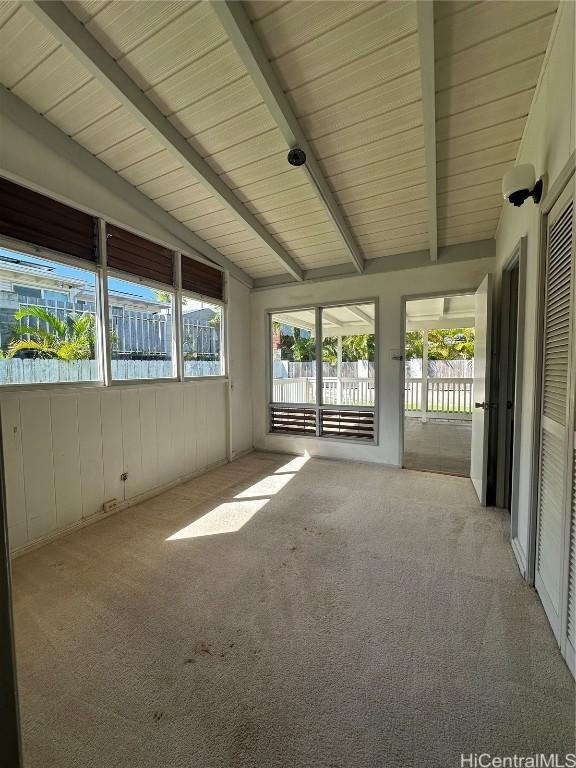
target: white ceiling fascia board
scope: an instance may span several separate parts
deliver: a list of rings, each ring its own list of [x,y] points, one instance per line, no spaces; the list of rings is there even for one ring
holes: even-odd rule
[[[347,309],[358,318],[369,325],[374,325],[374,319],[372,318],[366,313],[358,307],[354,305],[348,305]]]
[[[322,315],[323,321],[326,320],[326,325],[330,325],[336,328],[340,328],[343,324],[338,318],[325,309],[322,309]]]
[[[165,147],[202,183],[230,210],[242,220],[273,252],[286,271],[299,281],[303,280],[303,271],[295,261],[236,196],[232,191],[152,102],[60,0],[31,0],[25,6],[45,27],[122,105],[126,107],[151,134]]]
[[[413,300],[409,302],[410,306],[407,311],[408,316],[413,320],[439,319],[444,316],[444,305],[445,299],[442,297],[438,298]]]
[[[120,197],[135,209],[163,228],[181,243],[187,246],[186,252],[198,256],[207,263],[217,265],[248,286],[253,287],[254,281],[248,274],[163,209],[53,124],[0,84],[0,112],[40,143],[81,170],[86,176],[113,194]],[[111,217],[103,211],[91,210],[77,201],[68,199],[62,194],[59,199],[71,205],[76,205],[96,216],[112,221]],[[0,172],[7,170],[12,178],[17,181],[16,175],[8,169],[0,168]],[[46,188],[42,190],[49,194],[52,190]],[[41,185],[41,171],[37,185]],[[168,247],[175,247],[171,243],[164,243]],[[125,222],[113,222],[125,226]],[[20,177],[20,181],[27,181]]]
[[[434,3],[430,0],[417,0],[417,22],[420,56],[420,67],[426,172],[426,178],[430,259],[436,262],[438,258],[437,196],[436,187],[436,176],[437,172],[436,155],[435,83],[434,23]]]
[[[312,149],[276,76],[241,2],[237,0],[215,0],[211,4],[226,32],[286,141],[291,148],[298,147],[304,150],[307,158],[303,170],[308,175],[327,213],[343,241],[357,271],[364,272],[364,260],[360,250],[329,185],[324,176]]]
[[[397,271],[426,268],[430,266],[430,255],[428,249],[418,251],[402,253],[389,256],[384,256],[367,260],[365,274],[371,275]],[[447,264],[480,259],[494,259],[496,250],[494,238],[439,247],[438,254],[438,263]],[[342,278],[361,277],[354,272],[352,265],[343,264],[323,267],[305,270],[305,282],[322,282]],[[254,279],[254,290],[263,290],[280,287],[295,285],[294,281],[288,281],[281,275]]]
[[[289,314],[273,313],[275,321],[290,326],[294,326],[312,332],[316,331],[314,324],[300,318],[297,313]]]

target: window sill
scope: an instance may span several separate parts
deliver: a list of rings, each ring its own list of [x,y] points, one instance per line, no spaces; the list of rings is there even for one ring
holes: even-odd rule
[[[379,445],[378,439],[363,440],[358,438],[337,436],[323,436],[308,434],[291,434],[288,432],[274,432],[268,431],[265,437],[280,438],[288,438],[295,439],[316,440],[328,443],[335,443],[349,445],[365,445],[371,447],[375,447]]]
[[[52,382],[32,384],[14,384],[0,385],[0,397],[4,394],[54,392],[75,390],[108,390],[117,388],[150,385],[168,385],[189,384],[195,382],[215,381],[228,382],[228,376],[206,377],[187,378],[180,380],[173,378],[167,379],[113,380],[108,386],[102,381],[90,381]]]

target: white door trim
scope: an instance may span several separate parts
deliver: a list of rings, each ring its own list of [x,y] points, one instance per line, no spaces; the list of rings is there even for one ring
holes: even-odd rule
[[[472,400],[473,404],[472,417],[471,456],[470,477],[481,505],[486,506],[488,501],[491,415],[494,404],[492,399],[493,301],[493,275],[489,272],[483,279],[475,295],[475,358]],[[483,346],[479,342],[483,335],[479,333],[479,327],[484,329],[484,355],[477,353]]]
[[[408,301],[430,298],[446,297],[466,295],[474,295],[477,289],[477,287],[441,291],[407,294],[401,296],[401,316],[400,339],[398,354],[401,356],[399,361],[401,372],[399,378],[399,410],[398,453],[397,466],[402,468],[404,463],[404,414],[405,370],[406,315],[406,305]]]
[[[513,269],[518,268],[518,284],[514,408],[514,416],[512,470],[512,484],[510,501],[511,523],[511,544],[521,572],[525,578],[527,566],[527,555],[517,534],[518,528],[518,500],[520,469],[521,423],[523,380],[527,254],[527,238],[525,235],[516,245],[502,269],[501,298],[499,316],[501,320],[499,354],[501,364],[499,374],[498,413],[497,481],[496,504],[499,508],[504,506],[505,487],[509,447],[507,440],[507,404],[509,345],[510,340],[508,318],[510,307],[510,276]]]

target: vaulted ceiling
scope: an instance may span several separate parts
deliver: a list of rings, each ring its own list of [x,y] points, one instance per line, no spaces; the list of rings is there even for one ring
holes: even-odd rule
[[[434,259],[438,248],[493,238],[501,209],[500,181],[504,171],[514,163],[554,21],[557,2],[354,2],[350,1],[292,2],[257,0],[241,3],[82,0],[64,3],[0,3],[0,82],[7,88],[253,278],[287,275],[300,279],[309,269],[362,267],[364,260],[428,250]],[[286,158],[289,147],[305,144],[310,162],[308,170],[290,166]]]

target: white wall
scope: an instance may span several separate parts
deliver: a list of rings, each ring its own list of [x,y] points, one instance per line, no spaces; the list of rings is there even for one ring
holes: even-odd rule
[[[76,165],[47,145],[43,144],[2,113],[2,102],[0,97],[0,172],[10,178],[19,181],[68,203],[132,229],[177,249],[189,252],[190,248],[143,213],[132,206],[121,196],[99,181],[87,175]]]
[[[101,513],[103,503],[112,499],[128,501],[180,480],[226,459],[226,380],[176,383],[36,390],[3,392],[0,396],[9,536],[12,549],[18,549],[67,529]],[[123,472],[129,473],[126,482],[120,480]]]
[[[252,380],[255,448],[298,453],[306,451],[313,455],[369,461],[397,465],[401,462],[400,431],[400,380],[402,363],[391,359],[391,350],[399,350],[401,338],[401,297],[444,291],[451,292],[476,288],[486,273],[494,269],[494,259],[479,259],[448,264],[437,264],[422,268],[359,276],[255,291],[252,295]],[[338,302],[376,298],[379,303],[378,348],[380,352],[379,367],[379,444],[375,446],[356,443],[352,441],[287,436],[267,433],[266,351],[267,339],[267,311],[327,302]]]
[[[553,183],[575,149],[575,60],[574,37],[576,5],[572,2],[561,2],[557,18],[552,34],[542,75],[531,109],[517,162],[534,164],[537,176],[546,175],[548,187]],[[531,480],[530,471],[533,445],[532,428],[535,415],[533,405],[534,391],[540,372],[535,367],[537,316],[539,242],[539,209],[529,200],[519,210],[508,205],[504,207],[496,238],[497,271],[501,271],[503,265],[523,235],[527,235],[527,267],[525,315],[526,319],[523,355],[523,381],[521,427],[519,494],[518,544],[524,559],[528,548],[528,520]]]
[[[231,458],[252,449],[253,442],[252,421],[252,375],[250,339],[251,335],[250,290],[237,280],[231,279],[229,283],[229,313],[228,342],[230,371],[231,433]]]
[[[8,512],[11,548],[16,549],[50,536],[98,514],[104,502],[112,498],[131,500],[197,472],[228,457],[228,381],[213,381],[115,386],[108,389],[80,387],[26,391],[0,391]],[[0,173],[111,220],[176,249],[191,250],[178,239],[104,183],[89,176],[64,153],[42,143],[2,113],[0,99]],[[231,382],[230,406],[231,456],[252,448],[252,425],[250,399],[250,294],[248,288],[233,277],[228,278],[229,375]],[[121,472],[129,472],[126,484],[119,480]]]

